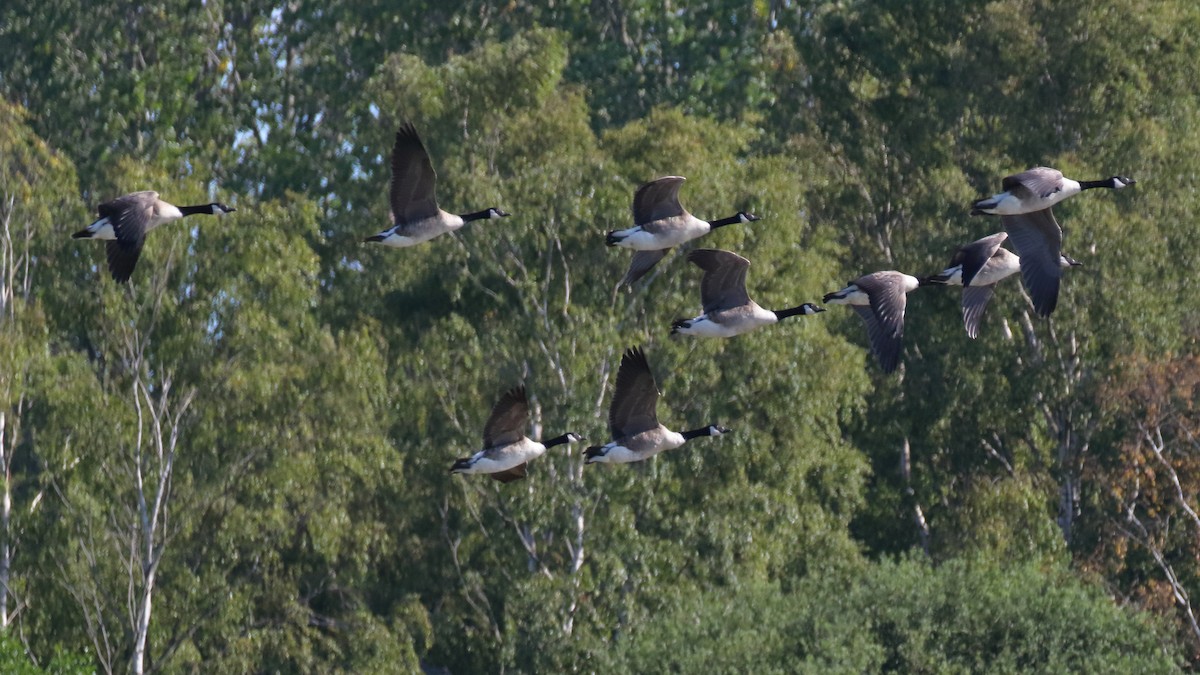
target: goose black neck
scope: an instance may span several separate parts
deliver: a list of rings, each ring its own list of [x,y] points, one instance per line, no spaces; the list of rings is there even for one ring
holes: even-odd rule
[[[682,437],[687,441],[700,437],[706,437],[711,435],[710,430],[711,425],[700,428],[681,432]]]
[[[565,444],[571,441],[571,434],[567,433],[553,438],[543,442],[543,445],[548,448],[559,445]]]
[[[183,216],[187,216],[195,214],[214,214],[214,204],[210,203],[210,204],[187,206],[183,206],[177,207],[182,215]]]
[[[1079,182],[1081,190],[1085,190],[1099,188],[1115,188],[1111,179],[1101,179],[1103,180],[1085,181],[1081,181]]]
[[[479,220],[489,219],[491,216],[491,209],[486,209],[481,211],[464,214],[460,216],[464,222],[469,222]]]
[[[772,310],[778,320],[780,320],[803,313],[806,305],[802,305],[781,310]]]
[[[716,220],[709,222],[711,228],[716,229],[725,226],[742,222],[741,219],[740,214],[736,214],[729,217]]]

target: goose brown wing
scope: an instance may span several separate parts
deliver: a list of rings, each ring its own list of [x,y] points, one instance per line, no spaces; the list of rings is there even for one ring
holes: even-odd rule
[[[390,204],[395,224],[403,224],[438,215],[439,210],[436,199],[436,175],[429,156],[412,123],[408,121],[397,131],[391,157],[391,173]]]
[[[1022,278],[1039,315],[1045,317],[1050,315],[1056,307],[1059,291],[1061,272],[1060,262],[1061,258],[1062,231],[1049,208],[1026,214],[1001,216],[1001,220],[1019,256]]]
[[[1003,189],[1019,197],[1030,196],[1041,198],[1047,197],[1063,189],[1063,176],[1061,172],[1055,169],[1047,167],[1037,167],[1005,178],[1002,185]]]
[[[743,257],[728,251],[709,249],[696,249],[688,255],[687,259],[705,271],[701,284],[702,305],[705,313],[747,305],[750,301],[745,284],[747,272],[750,262]]]
[[[877,272],[859,278],[853,282],[862,290],[867,293],[870,301],[870,308],[881,326],[891,335],[899,338],[903,333],[903,325],[907,294],[901,286],[901,275],[893,272]]]
[[[678,193],[681,186],[686,179],[680,176],[666,176],[646,183],[639,187],[635,193],[633,204],[633,215],[635,224],[640,225],[665,218],[681,215],[685,212],[679,201]]]
[[[615,391],[609,413],[610,430],[614,439],[620,439],[658,427],[656,409],[659,393],[653,376],[644,353],[639,346],[628,350],[624,353],[618,373]]]
[[[1009,236],[1006,232],[1000,232],[977,240],[960,248],[951,262],[951,266],[962,264],[962,281],[964,286],[969,286],[970,282],[992,257],[1000,246]]]
[[[108,218],[116,238],[106,242],[106,255],[110,272],[114,280],[123,283],[129,279],[140,256],[158,198],[158,192],[144,191],[122,196],[100,205],[98,209],[99,216]]]
[[[494,406],[484,429],[484,448],[490,448],[507,445],[518,441],[524,437],[529,415],[525,388],[521,386],[504,393]]]
[[[105,242],[108,268],[113,279],[121,284],[128,281],[139,259],[142,248],[142,242],[137,242],[134,246],[118,240],[110,240]]]
[[[861,305],[850,305],[865,323],[871,348],[878,360],[881,368],[886,374],[894,371],[898,364],[901,347],[901,338],[883,325],[870,307]]]
[[[964,287],[962,299],[962,312],[965,329],[969,337],[973,339],[977,338],[979,328],[984,312],[994,293],[994,284],[984,286],[972,286]]]
[[[670,249],[659,249],[661,250],[634,251],[630,267],[620,283],[623,285],[631,284],[645,275],[666,256]]]

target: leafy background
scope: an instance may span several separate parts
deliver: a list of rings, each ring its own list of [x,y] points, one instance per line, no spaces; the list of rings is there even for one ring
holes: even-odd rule
[[[1175,672],[1200,665],[1200,633],[1189,597],[1200,589],[1200,443],[1196,191],[1200,152],[1195,83],[1200,7],[1184,1],[642,2],[110,2],[59,1],[0,5],[0,450],[5,496],[0,522],[0,662],[8,672],[651,672]],[[613,292],[629,254],[602,246],[603,232],[628,225],[631,189],[656,175],[687,175],[683,203],[702,218],[752,210],[762,221],[720,230],[702,241],[751,258],[750,293],[768,308],[809,302],[867,270],[936,273],[958,245],[996,230],[995,220],[966,217],[970,200],[996,192],[1000,176],[1043,163],[1080,178],[1133,175],[1134,189],[1073,199],[1056,209],[1075,268],[1052,319],[1038,319],[1015,281],[1002,284],[976,342],[963,335],[955,292],[927,288],[910,297],[903,371],[884,378],[870,361],[858,318],[838,308],[728,341],[667,340],[670,320],[696,312],[698,275],[678,250],[630,294]],[[645,344],[663,390],[663,422],[684,429],[717,420],[737,430],[632,467],[582,466],[576,448],[539,458],[526,481],[505,486],[445,474],[453,459],[473,450],[494,397],[520,381],[531,391],[535,434],[605,437],[605,409],[622,349]],[[405,251],[360,244],[386,224],[389,139],[402,120],[414,120],[434,157],[442,205],[460,211],[497,205],[514,214]],[[69,239],[104,199],[146,188],[175,203],[227,202],[239,210],[226,219],[192,218],[154,232],[128,288],[108,280],[99,246]]]

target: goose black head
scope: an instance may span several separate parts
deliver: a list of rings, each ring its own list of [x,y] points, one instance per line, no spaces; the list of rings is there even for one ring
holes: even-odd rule
[[[1136,184],[1136,180],[1126,177],[1117,175],[1110,178],[1109,180],[1113,189],[1121,189],[1128,186]]]
[[[748,222],[752,222],[760,220],[760,217],[751,213],[746,212],[742,211],[737,214],[738,220],[743,223]]]
[[[488,213],[487,217],[490,219],[496,219],[504,217],[508,217],[510,214],[497,207],[490,207],[487,212]]]
[[[226,205],[222,203],[211,203],[212,215],[224,215],[222,214],[236,211],[236,209],[232,207]]]

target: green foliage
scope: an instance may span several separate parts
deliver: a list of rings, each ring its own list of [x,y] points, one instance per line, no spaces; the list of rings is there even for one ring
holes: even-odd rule
[[[1170,525],[1193,506],[1198,487],[1186,455],[1187,391],[1163,417],[1179,491],[1139,436],[1154,411],[1138,371],[1191,362],[1199,336],[1194,181],[1200,149],[1193,84],[1200,11],[1188,2],[1028,2],[687,3],[339,3],[10,3],[0,14],[0,402],[14,516],[0,537],[13,548],[8,611],[26,641],[0,640],[12,669],[56,653],[91,655],[100,670],[123,670],[132,650],[130,592],[142,574],[136,475],[149,432],[144,404],[196,396],[180,423],[148,643],[148,666],[169,672],[634,671],[1160,672],[1200,659],[1178,588],[1197,594],[1191,529]],[[957,246],[1000,229],[995,219],[966,217],[970,200],[997,191],[999,176],[1040,163],[1085,179],[1125,172],[1140,183],[1117,194],[1083,195],[1057,207],[1069,252],[1086,266],[1068,271],[1054,318],[1036,318],[1016,279],[1001,283],[975,342],[962,335],[958,289],[923,289],[909,297],[903,372],[884,378],[867,355],[861,321],[840,307],[727,341],[666,339],[671,319],[697,314],[699,271],[684,259],[694,245],[732,249],[750,258],[749,294],[771,310],[813,301],[863,272],[896,268],[919,276],[940,270]],[[451,461],[474,451],[494,398],[520,382],[530,391],[534,438],[574,431],[601,443],[620,352],[644,344],[662,392],[660,419],[674,429],[719,422],[735,429],[634,466],[584,466],[577,447],[555,449],[530,464],[526,481],[502,486],[479,476],[447,476]],[[416,124],[439,175],[438,203],[456,213],[496,206],[512,213],[404,251],[361,243],[387,225],[392,134],[405,119]],[[681,202],[704,219],[746,210],[762,217],[678,248],[629,292],[615,290],[630,252],[602,246],[604,232],[627,226],[635,186],[660,175],[686,175]],[[104,199],[146,188],[177,204],[223,200],[239,209],[224,219],[196,216],[152,232],[129,286],[108,280],[102,244],[68,239]],[[1179,618],[1176,641],[1124,603]],[[904,556],[922,546],[932,562]]]
[[[59,675],[85,675],[96,672],[92,660],[82,654],[56,653],[42,668],[31,662],[25,652],[19,640],[9,632],[2,632],[0,636],[0,670],[11,675],[40,675],[44,674]]]
[[[1168,633],[1146,616],[1115,607],[1105,596],[1057,566],[1046,568],[1028,564],[1004,566],[956,561],[935,568],[915,557],[898,561],[871,563],[851,575],[844,572],[812,574],[789,593],[769,584],[679,594],[646,628],[616,643],[605,669],[614,672],[676,671],[681,672],[844,672],[1009,673],[1042,672],[1168,673],[1180,671],[1180,657],[1165,645]]]
[[[17,102],[34,113],[34,128],[57,148],[68,149],[80,170],[85,191],[100,177],[104,161],[124,155],[211,156],[212,148],[231,145],[234,130],[227,125],[234,78],[229,77],[231,51],[222,34],[227,27],[219,4],[200,7],[184,2],[158,3],[149,6],[120,2],[97,8],[85,2],[67,2],[51,5],[8,4],[0,12],[0,38],[6,46],[0,86],[8,100]]]

